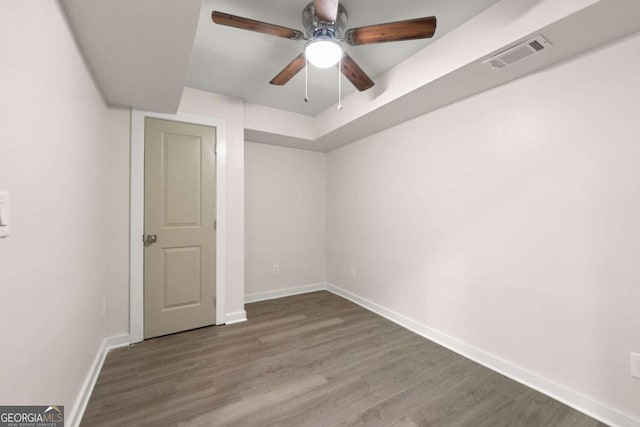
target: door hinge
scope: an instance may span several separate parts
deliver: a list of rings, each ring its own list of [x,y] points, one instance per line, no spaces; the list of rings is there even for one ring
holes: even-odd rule
[[[214,231],[218,230],[217,229],[217,220],[214,220]]]

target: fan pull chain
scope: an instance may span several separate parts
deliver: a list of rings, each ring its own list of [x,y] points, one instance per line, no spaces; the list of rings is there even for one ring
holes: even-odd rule
[[[342,109],[341,96],[341,86],[342,86],[341,82],[342,58],[341,58],[338,63],[338,105],[337,109],[340,110]]]
[[[307,102],[309,101],[308,94],[308,74],[309,64],[308,59],[305,54],[305,96],[304,101]]]

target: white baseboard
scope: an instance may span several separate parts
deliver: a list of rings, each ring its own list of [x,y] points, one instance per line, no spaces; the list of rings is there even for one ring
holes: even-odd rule
[[[231,313],[227,313],[226,316],[226,320],[225,324],[228,325],[242,322],[247,321],[246,313],[243,309],[243,311]]]
[[[316,284],[311,284],[307,285],[259,293],[245,295],[245,303],[250,303],[273,299],[319,291],[327,289],[327,283],[318,283]]]
[[[72,427],[79,426],[94,388],[100,372],[104,363],[107,353],[111,350],[120,347],[126,346],[130,344],[130,336],[127,334],[105,338],[102,343],[100,348],[82,385],[79,396],[77,398],[69,417],[69,422],[65,424]]]
[[[492,355],[484,351],[386,308],[380,305],[333,285],[327,284],[327,290],[353,302],[413,332],[439,344],[478,363],[553,398],[598,420],[613,427],[640,427],[640,421],[630,416],[592,400],[574,391],[516,365]]]

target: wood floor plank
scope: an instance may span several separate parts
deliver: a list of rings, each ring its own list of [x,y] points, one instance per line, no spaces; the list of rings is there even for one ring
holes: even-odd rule
[[[266,408],[272,407],[283,403],[298,395],[302,395],[314,389],[327,383],[326,379],[319,375],[314,375],[284,384],[279,387],[260,393],[253,393],[248,396],[244,396],[239,400],[216,410],[184,422],[179,424],[179,426],[204,427],[218,425],[225,425],[235,421],[242,417],[253,413],[257,413]]]
[[[307,334],[319,330],[344,323],[344,320],[340,318],[331,318],[324,321],[311,324],[286,331],[277,332],[260,337],[259,340],[262,343],[267,343],[285,340],[288,338],[290,339],[300,335]]]
[[[405,417],[400,420],[392,425],[391,427],[420,427],[410,419]]]
[[[205,426],[390,426],[399,427],[434,426],[536,426],[589,427],[603,425],[589,417],[450,351],[331,293],[322,291],[246,305],[248,321],[228,326],[204,328],[150,340],[109,352],[81,424],[88,427],[134,426],[200,427]]]
[[[426,402],[430,402],[448,392],[457,388],[459,384],[463,382],[466,377],[472,375],[479,370],[478,366],[464,359],[456,361],[445,369],[411,387],[396,394],[389,394],[379,401],[361,411],[353,413],[343,419],[339,425],[348,426],[388,426],[407,416]]]
[[[410,387],[423,380],[427,373],[411,368],[411,364],[406,362],[421,355],[417,354],[421,349],[410,350],[407,346],[407,351],[402,354],[389,352],[381,353],[352,366],[336,375],[325,374],[335,384],[343,383],[343,378],[349,374],[358,374],[362,379],[357,389],[335,394],[325,401],[315,399],[304,405],[298,405],[297,410],[290,410],[280,415],[278,422],[273,425],[338,425],[352,413],[365,410],[389,395],[395,394]],[[452,361],[442,358],[441,363],[443,369]],[[432,361],[424,361],[428,364],[433,368]],[[428,372],[436,371],[432,368]],[[266,425],[272,425],[270,421]]]

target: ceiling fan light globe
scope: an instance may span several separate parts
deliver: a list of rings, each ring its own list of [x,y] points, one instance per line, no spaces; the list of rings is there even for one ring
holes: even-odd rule
[[[309,41],[305,47],[305,55],[309,63],[319,68],[327,68],[337,64],[344,54],[341,46],[338,42],[331,38],[319,38]]]

